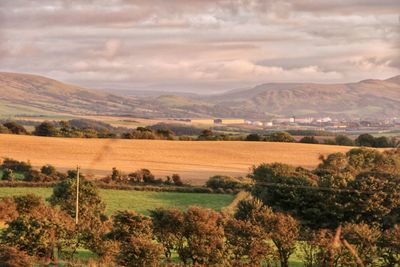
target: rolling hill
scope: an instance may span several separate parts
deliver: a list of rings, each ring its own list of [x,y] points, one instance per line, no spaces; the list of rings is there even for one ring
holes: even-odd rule
[[[229,92],[209,98],[220,106],[225,107],[229,107],[234,112],[241,112],[251,117],[259,118],[266,115],[272,116],[277,115],[294,116],[319,116],[328,115],[334,117],[373,117],[396,116],[400,113],[400,75],[386,80],[364,80],[356,83],[340,84],[289,83],[273,83],[263,84],[247,90],[237,90]]]
[[[123,115],[150,118],[215,117],[237,117],[262,120],[274,117],[285,116],[329,116],[339,118],[377,118],[398,116],[400,112],[400,75],[384,80],[364,80],[356,83],[338,84],[292,83],[272,83],[262,84],[250,89],[233,90],[222,94],[209,96],[189,94],[164,94],[160,92],[152,94],[134,93],[128,94],[121,94],[116,90],[114,94],[105,91],[89,89],[60,82],[55,80],[40,76],[28,74],[0,72],[0,113],[16,115],[59,113],[64,113],[78,115],[108,115],[119,116]]]

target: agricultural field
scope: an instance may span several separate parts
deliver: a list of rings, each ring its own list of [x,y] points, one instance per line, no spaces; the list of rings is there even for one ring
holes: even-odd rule
[[[174,207],[183,210],[190,206],[195,205],[213,209],[219,211],[224,207],[228,206],[234,199],[234,195],[222,194],[187,193],[165,192],[133,191],[123,190],[100,189],[100,195],[106,204],[106,212],[109,216],[118,210],[134,210],[137,212],[147,215],[149,210],[162,207],[167,208],[172,208]],[[51,196],[52,192],[52,188],[17,187],[0,187],[0,198],[29,194],[29,193],[41,196],[45,199]]]
[[[61,170],[74,169],[79,163],[85,175],[104,176],[110,173],[112,168],[116,167],[124,172],[132,172],[143,167],[149,169],[157,176],[164,176],[176,173],[180,174],[184,181],[194,184],[203,184],[211,175],[222,174],[237,176],[245,176],[253,165],[265,162],[279,162],[311,168],[315,167],[319,162],[319,156],[337,152],[347,152],[352,147],[291,143],[251,142],[229,141],[181,141],[147,140],[97,139],[83,139],[28,136],[2,134],[0,138],[0,158],[9,157],[18,160],[29,161],[35,168],[50,163]]]

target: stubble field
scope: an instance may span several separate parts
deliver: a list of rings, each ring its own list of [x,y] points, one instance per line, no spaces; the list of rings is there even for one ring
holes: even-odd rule
[[[126,173],[142,168],[150,169],[155,175],[160,177],[178,172],[185,181],[195,184],[203,184],[211,175],[222,174],[241,176],[246,175],[252,165],[264,162],[279,162],[311,168],[318,164],[320,155],[326,155],[330,153],[348,151],[350,147],[289,143],[222,141],[179,141],[145,140],[95,139],[58,138],[1,134],[0,139],[0,158],[8,157],[19,160],[30,161],[33,166],[38,167],[47,164],[51,164],[62,170],[72,169],[80,165],[84,173],[96,176],[103,176],[110,173],[112,168],[116,167]]]

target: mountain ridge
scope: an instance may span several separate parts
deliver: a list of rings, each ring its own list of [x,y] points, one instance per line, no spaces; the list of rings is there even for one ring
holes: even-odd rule
[[[322,84],[314,83],[264,83],[251,88],[231,90],[218,95],[172,94],[168,92],[159,92],[159,94],[123,95],[116,92],[110,93],[103,90],[90,89],[57,81],[57,80],[38,75],[7,72],[0,72],[0,105],[16,106],[20,105],[46,111],[67,113],[83,115],[125,115],[143,117],[162,117],[166,118],[193,117],[237,117],[249,119],[267,120],[274,117],[287,116],[330,116],[340,118],[368,117],[372,118],[400,116],[400,75],[383,80],[369,79],[351,83]]]

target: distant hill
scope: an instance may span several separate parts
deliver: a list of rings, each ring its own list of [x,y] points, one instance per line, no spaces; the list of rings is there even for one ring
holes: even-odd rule
[[[292,83],[269,83],[260,85],[250,89],[242,90],[234,90],[211,98],[209,99],[219,106],[228,107],[234,112],[241,112],[251,117],[260,118],[264,116],[277,116],[281,115],[290,116],[316,116],[327,115],[335,117],[370,117],[399,116],[400,112],[400,75],[386,80],[364,80],[356,83],[338,84]]]
[[[386,80],[366,80],[355,83],[339,84],[291,83],[267,83],[248,89],[233,90],[219,95],[205,96],[190,94],[162,94],[158,92],[133,96],[116,92],[112,94],[102,90],[94,90],[64,83],[44,77],[30,74],[0,72],[0,114],[26,114],[45,114],[49,112],[82,115],[128,115],[142,117],[162,117],[166,118],[189,117],[237,117],[261,120],[278,116],[318,116],[347,117],[371,117],[400,116],[400,75]]]

